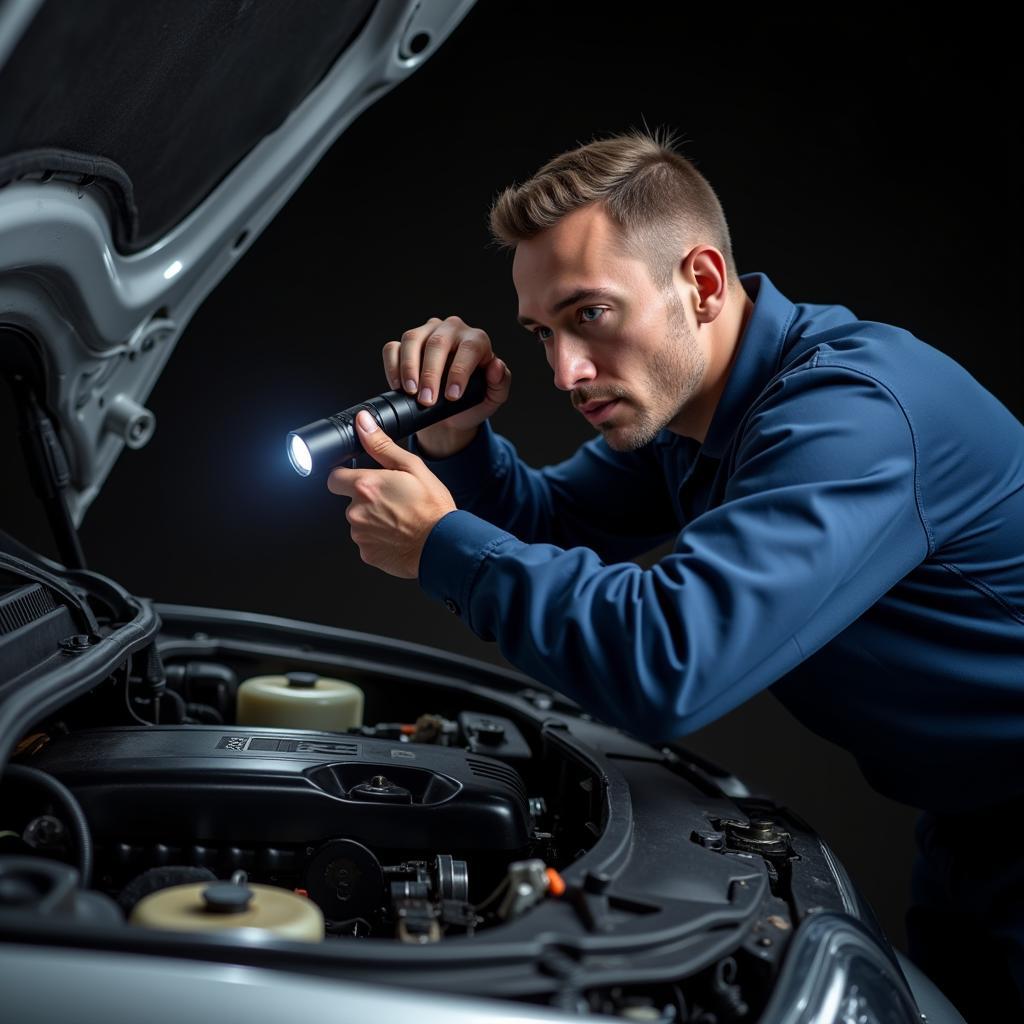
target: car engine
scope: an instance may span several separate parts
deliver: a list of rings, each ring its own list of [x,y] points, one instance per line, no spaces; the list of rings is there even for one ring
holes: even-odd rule
[[[59,688],[12,743],[0,787],[0,936],[223,960],[550,1005],[568,1010],[698,1024],[754,1020],[771,995],[795,929],[812,913],[853,914],[877,930],[829,849],[792,812],[749,794],[737,780],[678,746],[652,747],[581,712],[575,705],[514,672],[403,642],[241,613],[154,604],[150,641]],[[107,638],[117,638],[134,600],[109,588],[93,594],[96,629],[64,637],[38,670],[44,683],[76,668]],[[54,649],[41,630],[67,633],[69,610],[58,592],[49,604],[26,608],[27,623],[44,654]]]
[[[86,729],[48,745],[32,763],[71,787],[89,822],[95,844],[96,880],[104,891],[119,894],[140,872],[161,867],[161,878],[173,878],[172,866],[207,868],[219,875],[244,870],[251,879],[304,892],[322,909],[332,929],[380,935],[386,923],[403,938],[437,937],[439,924],[470,930],[477,921],[470,908],[469,862],[473,862],[473,896],[501,881],[507,862],[529,857],[535,840],[535,822],[524,782],[517,771],[500,760],[456,746],[363,736],[258,728],[228,730],[213,724]],[[474,736],[477,721],[502,731],[509,743],[526,747],[512,722],[464,715],[457,731],[435,734],[450,739]],[[448,843],[444,851],[434,851],[438,835]],[[531,802],[539,816],[544,800]]]

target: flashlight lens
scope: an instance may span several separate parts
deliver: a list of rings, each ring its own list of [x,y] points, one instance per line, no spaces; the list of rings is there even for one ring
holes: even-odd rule
[[[296,434],[291,434],[289,441],[288,454],[292,465],[298,473],[304,476],[310,474],[312,467],[312,458],[308,447],[301,437]]]

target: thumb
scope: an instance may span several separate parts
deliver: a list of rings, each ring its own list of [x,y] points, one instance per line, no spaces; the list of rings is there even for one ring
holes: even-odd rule
[[[407,451],[390,438],[366,409],[359,411],[355,420],[356,430],[363,447],[382,467],[412,471],[410,460],[418,460],[414,454]]]

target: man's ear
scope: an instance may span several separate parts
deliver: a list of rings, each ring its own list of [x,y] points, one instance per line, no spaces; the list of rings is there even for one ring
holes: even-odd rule
[[[712,322],[719,316],[728,299],[728,274],[724,258],[721,252],[713,246],[696,246],[687,258],[690,264],[689,274],[685,276],[691,280],[696,289],[697,300],[694,311],[698,324]]]

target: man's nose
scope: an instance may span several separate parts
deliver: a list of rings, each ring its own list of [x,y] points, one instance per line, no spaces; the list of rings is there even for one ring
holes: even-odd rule
[[[596,369],[584,346],[577,341],[563,336],[552,343],[551,361],[555,386],[561,390],[570,391],[579,383],[593,379],[596,375]]]

